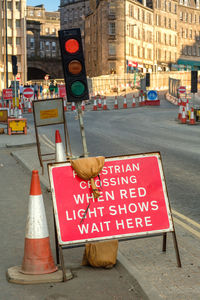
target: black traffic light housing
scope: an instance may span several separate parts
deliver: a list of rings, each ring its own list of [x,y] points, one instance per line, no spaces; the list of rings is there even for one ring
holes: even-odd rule
[[[196,71],[191,71],[191,93],[197,93],[197,89],[198,77],[198,72]]]
[[[17,60],[17,56],[12,55],[12,67],[13,75],[16,76],[18,72]]]
[[[146,87],[149,87],[150,85],[150,73],[146,73]]]
[[[62,59],[63,69],[65,80],[67,99],[68,102],[80,102],[83,100],[88,100],[89,96],[87,80],[84,57],[83,53],[81,33],[80,28],[73,28],[75,29],[61,30],[59,32],[59,37],[61,53]]]

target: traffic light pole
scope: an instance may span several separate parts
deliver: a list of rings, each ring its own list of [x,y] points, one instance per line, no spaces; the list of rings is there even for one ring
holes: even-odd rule
[[[83,153],[84,157],[88,157],[88,153],[87,148],[86,138],[84,126],[83,120],[82,113],[81,105],[79,104],[77,104],[78,117],[80,126],[81,137],[82,139],[83,149]]]

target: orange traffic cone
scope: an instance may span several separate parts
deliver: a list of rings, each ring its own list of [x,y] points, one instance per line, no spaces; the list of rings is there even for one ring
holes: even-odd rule
[[[37,275],[42,274],[48,274],[57,271],[53,258],[50,247],[50,243],[45,210],[38,172],[37,170],[32,170],[32,176],[30,190],[30,196],[29,201],[28,214],[26,228],[26,233],[24,251],[24,256],[22,265],[21,272],[25,274]]]
[[[28,113],[32,113],[32,104],[30,99],[28,102]]]
[[[102,106],[101,96],[99,96],[98,105],[99,108],[103,107]]]
[[[97,101],[95,96],[94,98],[93,111],[97,111]]]
[[[76,109],[76,107],[74,102],[73,101],[71,107],[71,111],[77,110]]]
[[[189,101],[187,98],[186,107],[186,114],[188,120],[189,118],[189,114],[190,108]]]
[[[104,98],[103,110],[107,110],[107,107],[106,96]]]
[[[135,96],[133,94],[132,106],[133,108],[136,107],[136,103]]]
[[[55,135],[55,146],[56,154],[55,161],[57,162],[61,162],[66,161],[66,156],[63,146],[62,141],[61,139],[59,130],[56,130]]]
[[[180,105],[179,108],[178,115],[178,119],[181,120],[182,116],[182,105]]]
[[[126,94],[124,97],[123,108],[126,109],[127,107],[127,103]]]
[[[19,105],[18,110],[19,108],[18,114],[18,118],[23,118],[22,114],[22,110],[21,103],[19,103]]]
[[[64,111],[67,111],[67,108],[66,99],[64,99]]]
[[[139,96],[139,106],[142,106],[143,105],[142,102],[141,96]]]
[[[115,96],[114,109],[118,109],[118,103],[117,96]]]
[[[194,113],[194,109],[192,106],[190,114],[190,119],[189,123],[190,125],[194,125],[196,123],[195,120]]]
[[[85,101],[82,101],[81,108],[82,111],[85,111]]]
[[[182,124],[186,124],[186,120],[185,107],[183,107],[182,112],[181,122]]]

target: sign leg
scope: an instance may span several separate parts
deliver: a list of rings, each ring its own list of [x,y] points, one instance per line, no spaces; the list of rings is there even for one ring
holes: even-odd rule
[[[178,267],[182,267],[181,262],[179,251],[177,240],[176,236],[175,231],[172,232],[173,238],[174,246],[176,254],[177,265]]]
[[[164,233],[163,236],[163,242],[162,251],[165,252],[166,252],[166,248],[167,238],[167,233]]]
[[[67,281],[65,267],[64,262],[63,251],[61,246],[59,246],[59,248],[60,252],[59,250],[60,254],[61,266],[63,273],[63,282]]]
[[[84,157],[88,157],[88,153],[87,148],[86,138],[84,126],[81,107],[80,105],[77,106],[78,110],[78,115],[80,127],[81,134],[83,147],[83,151]]]

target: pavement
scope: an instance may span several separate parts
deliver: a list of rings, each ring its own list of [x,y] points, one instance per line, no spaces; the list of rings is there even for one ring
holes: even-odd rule
[[[97,299],[148,299],[153,300],[160,299],[193,300],[200,299],[200,224],[172,210],[182,265],[180,269],[177,264],[172,234],[167,233],[167,251],[162,253],[162,237],[152,237],[119,242],[118,263],[112,270],[96,269],[81,266],[82,248],[79,248],[67,250],[66,261],[66,267],[72,269],[76,277],[68,282],[68,295],[57,292],[44,299],[93,299],[94,297]],[[11,136],[5,135],[0,136],[0,150],[7,149],[11,154],[16,162],[20,163],[28,173],[30,178],[32,169],[38,169],[40,174],[40,179],[45,195],[49,189],[48,175],[46,167],[44,177],[41,173],[41,170],[38,159],[34,133],[28,131],[28,135]],[[29,298],[32,299],[41,299],[39,298]]]

